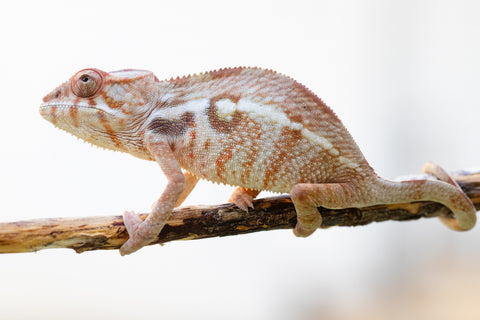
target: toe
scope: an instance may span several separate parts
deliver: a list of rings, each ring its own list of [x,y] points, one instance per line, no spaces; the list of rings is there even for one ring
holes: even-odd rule
[[[125,211],[123,215],[124,224],[126,228],[129,238],[120,248],[120,253],[122,256],[130,254],[136,251],[142,247],[138,245],[137,235],[139,227],[142,223],[142,219],[135,212],[131,211]]]
[[[139,224],[142,223],[142,219],[133,211],[125,211],[123,215],[124,224],[126,228],[129,235],[135,234],[134,233]]]
[[[247,194],[232,194],[228,201],[233,203],[237,206],[244,211],[248,212],[248,209],[251,208],[253,209],[253,198]]]

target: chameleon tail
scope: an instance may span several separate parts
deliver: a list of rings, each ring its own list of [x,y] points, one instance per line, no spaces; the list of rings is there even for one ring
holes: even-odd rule
[[[447,180],[447,182],[436,180],[415,180],[396,182],[389,181],[378,178],[378,192],[374,192],[379,195],[378,203],[394,203],[418,201],[432,201],[440,203],[447,207],[454,213],[455,217],[443,216],[439,218],[445,225],[451,229],[459,231],[464,231],[472,229],[476,222],[476,210],[471,201],[466,195],[448,174],[440,168],[442,175],[435,175],[442,180]],[[439,168],[434,165],[436,170]]]

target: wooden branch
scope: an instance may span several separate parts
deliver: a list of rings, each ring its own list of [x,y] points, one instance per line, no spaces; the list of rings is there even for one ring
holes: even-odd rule
[[[176,209],[157,239],[153,244],[163,243],[175,240],[187,240],[235,235],[261,231],[293,228],[296,223],[296,215],[291,201],[287,195],[278,197],[261,199],[254,201],[255,209],[247,213],[232,204],[226,204],[214,206],[203,206],[187,207]],[[91,250],[103,250],[118,249],[128,238],[121,215],[112,217],[60,218],[40,219],[7,223],[0,223],[0,253],[32,252],[44,249],[55,248],[72,248],[78,253]],[[430,202],[418,202],[392,205],[380,205],[372,207],[335,210],[319,208],[323,217],[323,227],[338,226],[355,226],[390,220],[400,221],[434,217],[444,214],[451,214],[446,208],[439,204]],[[459,184],[478,209],[480,209],[480,173],[470,173],[464,172],[458,174],[454,177]]]

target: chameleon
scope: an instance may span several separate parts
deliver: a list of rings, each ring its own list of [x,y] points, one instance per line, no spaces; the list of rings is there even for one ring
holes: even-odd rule
[[[423,170],[438,179],[420,179],[395,182],[380,178],[366,160],[353,138],[334,112],[316,95],[303,85],[291,78],[275,71],[259,68],[237,67],[218,70],[160,81],[151,71],[132,69],[107,72],[92,68],[82,70],[44,97],[39,111],[41,116],[58,127],[96,146],[127,153],[139,158],[157,162],[167,179],[166,187],[144,221],[133,211],[124,211],[123,218],[129,238],[120,248],[120,255],[131,254],[154,240],[163,228],[175,207],[180,206],[201,179],[237,187],[228,199],[244,211],[253,208],[253,200],[263,190],[289,194],[297,213],[297,222],[293,231],[296,236],[307,237],[323,224],[318,207],[333,209],[422,201],[440,202],[454,213],[440,218],[448,228],[461,231],[473,228],[476,222],[476,211],[471,201],[443,168],[429,162]]]

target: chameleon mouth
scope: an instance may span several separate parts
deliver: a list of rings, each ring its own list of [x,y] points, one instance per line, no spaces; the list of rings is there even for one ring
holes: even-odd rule
[[[40,115],[46,120],[52,123],[56,126],[62,126],[66,125],[69,126],[78,127],[81,121],[87,117],[96,117],[100,116],[102,118],[109,115],[109,113],[102,110],[93,106],[85,105],[79,105],[60,103],[48,103],[40,105],[39,109]]]
[[[41,104],[40,107],[40,113],[44,113],[46,111],[51,111],[51,109],[61,110],[65,111],[66,110],[70,110],[71,108],[82,109],[86,109],[84,110],[90,109],[94,111],[100,111],[100,109],[96,108],[97,107],[83,105],[65,104],[57,104],[53,103],[55,104]]]
[[[96,107],[87,105],[62,104],[52,103],[46,104],[40,104],[39,111],[43,118],[48,120],[57,118],[58,116],[62,116],[68,115],[72,113],[76,113],[80,112],[93,114],[94,113],[101,112],[104,114],[109,114],[109,113]]]

